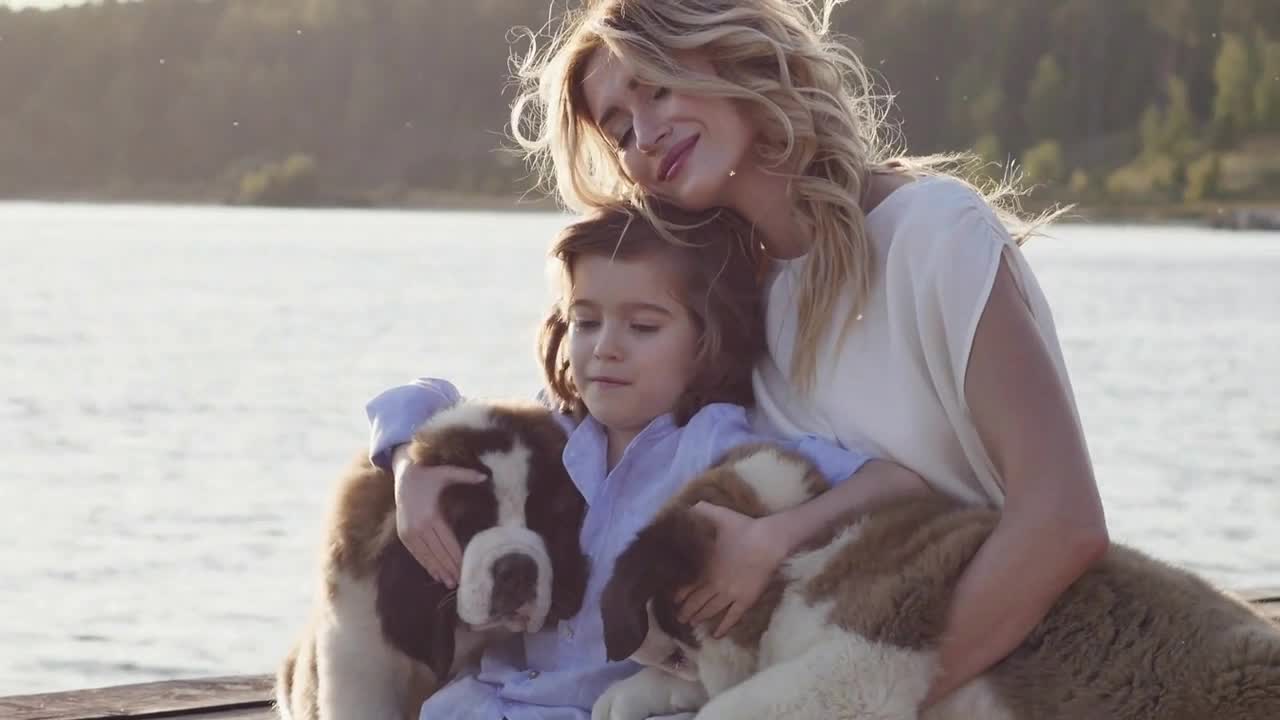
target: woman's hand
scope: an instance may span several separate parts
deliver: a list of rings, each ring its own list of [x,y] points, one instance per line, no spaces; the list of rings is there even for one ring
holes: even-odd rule
[[[702,622],[723,611],[727,611],[715,632],[715,637],[721,637],[740,620],[745,611],[755,604],[790,549],[790,544],[769,517],[754,519],[723,507],[701,501],[691,509],[712,521],[716,527],[716,540],[709,565],[702,579],[696,584],[679,590],[675,598],[680,604],[680,620],[690,623]]]
[[[451,466],[434,466],[428,467],[416,465],[408,458],[407,445],[403,445],[395,451],[392,464],[395,480],[396,523],[398,536],[413,556],[434,579],[452,589],[457,586],[460,576],[462,551],[455,535],[440,511],[439,497],[444,488],[455,483],[476,483],[486,480],[485,474],[470,469]]]

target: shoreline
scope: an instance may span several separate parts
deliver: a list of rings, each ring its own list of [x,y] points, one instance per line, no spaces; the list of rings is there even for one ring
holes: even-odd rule
[[[36,203],[250,208],[360,210],[458,212],[565,212],[553,200],[531,193],[524,195],[484,195],[431,191],[410,191],[395,199],[352,199],[348,201],[305,203],[286,205],[236,203],[195,193],[119,194],[112,193],[104,195],[71,193],[40,196],[0,196],[0,204]],[[1181,225],[1234,229],[1280,230],[1280,201],[1254,201],[1224,200],[1217,202],[1160,205],[1140,204],[1078,203],[1057,222],[1067,224],[1103,223],[1114,224]],[[1050,202],[1028,202],[1026,209],[1033,213],[1052,207]],[[1065,199],[1060,205],[1070,205]]]

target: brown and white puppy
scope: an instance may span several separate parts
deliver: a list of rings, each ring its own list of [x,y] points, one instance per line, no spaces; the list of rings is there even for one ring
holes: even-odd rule
[[[396,528],[393,477],[362,458],[343,479],[328,524],[319,597],[307,629],[277,673],[277,708],[282,717],[292,720],[416,719],[423,700],[477,652],[487,633],[531,632],[575,614],[581,608],[588,568],[578,538],[587,505],[561,464],[566,435],[549,411],[539,406],[464,402],[438,413],[416,433],[409,453],[417,465],[456,465],[484,472],[489,480],[479,484],[455,484],[441,491],[440,510],[464,549],[461,576],[456,593],[434,581],[399,540]]]
[[[688,509],[702,499],[757,517],[797,505],[821,491],[825,483],[805,459],[763,445],[736,451],[690,485],[665,508],[620,557],[601,600],[608,658],[632,658],[652,666],[610,688],[594,707],[593,720],[623,720],[694,708],[705,697],[698,719],[821,718],[1040,720],[1208,720],[1257,720],[1280,717],[1280,631],[1249,606],[1218,591],[1199,578],[1121,546],[1113,546],[1099,564],[1071,586],[1046,617],[1010,656],[921,716],[917,709],[938,669],[936,651],[956,581],[999,520],[994,510],[965,508],[939,498],[900,500],[848,518],[785,562],[758,602],[723,640],[710,636],[720,618],[693,628],[677,622],[671,592],[699,577],[715,538],[712,526]]]

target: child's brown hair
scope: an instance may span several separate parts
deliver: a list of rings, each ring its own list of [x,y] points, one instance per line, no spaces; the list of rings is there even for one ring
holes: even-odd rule
[[[561,265],[560,296],[543,324],[538,343],[548,395],[561,409],[581,419],[587,411],[571,376],[568,353],[563,341],[569,330],[567,310],[575,260],[589,255],[631,260],[664,256],[681,275],[680,301],[689,312],[699,333],[693,379],[674,410],[676,423],[683,426],[701,407],[718,402],[752,405],[751,373],[755,362],[765,350],[764,324],[760,283],[750,244],[750,228],[737,214],[725,209],[693,213],[670,206],[659,207],[663,221],[678,228],[673,231],[680,244],[671,243],[636,209],[623,205],[599,209],[567,226],[557,237],[550,254]]]

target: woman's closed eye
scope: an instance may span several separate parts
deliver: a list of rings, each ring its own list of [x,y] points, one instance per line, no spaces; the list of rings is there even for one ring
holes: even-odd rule
[[[621,150],[628,148],[631,143],[634,139],[634,130],[633,126],[627,126],[621,134],[617,136],[615,143],[618,149]],[[670,95],[670,89],[664,86],[654,86],[653,92],[651,98],[655,101],[664,99]]]
[[[600,321],[595,319],[574,318],[569,321],[572,328],[578,331],[591,331],[599,328],[601,323]]]

